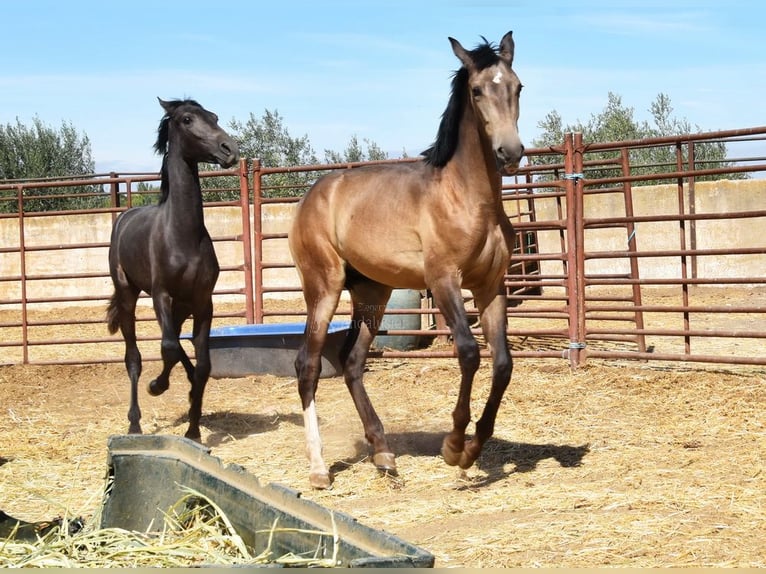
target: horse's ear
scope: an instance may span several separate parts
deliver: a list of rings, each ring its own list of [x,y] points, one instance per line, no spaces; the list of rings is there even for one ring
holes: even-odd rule
[[[512,31],[507,32],[501,40],[500,47],[499,56],[502,60],[506,62],[509,67],[512,65],[514,55],[515,45],[512,36]]]
[[[453,52],[466,68],[470,68],[473,67],[473,61],[469,54],[455,38],[449,37],[449,40],[452,46]]]
[[[170,113],[171,109],[170,102],[162,100],[159,96],[158,98],[157,98],[160,104],[166,113]]]

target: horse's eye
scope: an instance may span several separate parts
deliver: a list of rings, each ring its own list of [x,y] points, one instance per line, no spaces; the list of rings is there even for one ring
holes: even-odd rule
[[[182,118],[182,122],[187,125],[191,123],[192,123],[193,120],[191,116],[190,115],[186,115]]]
[[[481,97],[482,93],[482,92],[481,88],[477,87],[473,87],[472,90],[472,96],[475,98]]]

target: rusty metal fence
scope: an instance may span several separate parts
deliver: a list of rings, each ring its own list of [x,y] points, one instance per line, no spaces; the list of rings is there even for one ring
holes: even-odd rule
[[[584,143],[580,134],[569,134],[562,147],[548,150],[562,157],[544,190],[535,183],[539,168],[533,165],[526,169],[525,184],[509,185],[509,190],[533,196],[539,206],[544,193],[556,196],[557,208],[552,218],[536,210],[536,221],[519,221],[515,227],[542,234],[547,225],[559,234],[560,253],[551,248],[547,256],[562,259],[563,273],[542,278],[561,293],[557,314],[568,325],[564,353],[573,365],[583,364],[588,357],[766,365],[762,350],[766,327],[766,238],[762,232],[766,218],[766,188],[762,179],[766,160],[762,127],[682,137],[606,143]],[[633,159],[639,150],[661,147],[673,150],[669,165],[637,165]],[[541,317],[544,310],[529,303],[509,311],[511,324]],[[699,151],[706,145],[725,144],[729,153],[727,162],[708,161]]]
[[[133,173],[120,175],[112,173],[91,176],[0,183],[0,348],[0,364],[78,364],[122,361],[122,341],[108,334],[105,325],[105,309],[112,290],[107,258],[111,225],[118,213],[132,206],[155,202],[159,192],[160,174]],[[214,296],[238,300],[238,305],[218,310],[217,320],[253,320],[252,237],[249,213],[249,190],[247,163],[243,160],[235,169],[201,172],[208,217],[223,209],[234,209],[239,215],[238,229],[225,228],[211,235],[217,250],[238,252],[221,265],[221,278],[230,277],[226,286],[219,281]],[[159,347],[145,344],[161,340],[148,297],[142,293],[137,310],[140,344],[147,360],[159,360]],[[75,209],[56,209],[62,202],[82,206]]]
[[[514,177],[504,179],[504,204],[517,232],[514,258],[506,278],[510,340],[515,357],[551,358],[581,365],[589,358],[650,360],[765,365],[766,357],[761,351],[766,332],[766,127],[636,141],[585,143],[579,134],[568,134],[559,147],[527,150],[527,162]],[[105,216],[109,220],[150,192],[158,174],[110,174],[86,179],[0,183],[0,222],[6,229],[0,249],[0,364],[122,362],[122,339],[107,335],[102,313],[111,292],[106,261],[108,234],[84,238],[81,232]],[[316,174],[362,164],[267,168],[245,160],[234,170],[201,173],[217,184],[206,186],[206,219],[222,263],[222,278],[215,292],[215,326],[235,323],[304,321],[305,311],[286,245],[286,220],[307,184],[289,183],[291,197],[285,197],[284,176],[300,173]],[[409,336],[418,342],[412,350],[377,348],[373,357],[453,357],[448,330],[425,290],[418,307],[390,309],[386,315],[418,318],[417,327],[390,328],[382,335]],[[47,197],[45,189],[77,188],[76,196],[101,201],[104,205],[64,211],[31,209],[33,202]],[[146,324],[140,339],[145,360],[157,360],[159,335],[149,304],[140,309],[139,320]],[[641,149],[661,148],[672,151],[668,165],[638,164]],[[54,244],[40,233],[36,222],[55,217],[66,230]],[[727,161],[710,163],[701,149],[718,144],[727,146]],[[476,316],[469,292],[464,293],[468,315]],[[282,225],[273,223],[276,211],[283,215]],[[340,317],[348,312],[341,302]]]

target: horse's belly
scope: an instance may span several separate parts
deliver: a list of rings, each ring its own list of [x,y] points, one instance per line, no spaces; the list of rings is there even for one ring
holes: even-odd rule
[[[424,272],[422,252],[418,251],[392,252],[385,253],[385,257],[371,257],[369,253],[355,257],[351,256],[346,260],[354,269],[366,277],[383,284],[396,288],[422,289],[426,288]]]

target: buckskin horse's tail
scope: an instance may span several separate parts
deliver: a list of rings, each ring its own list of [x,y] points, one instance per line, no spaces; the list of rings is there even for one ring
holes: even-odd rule
[[[119,320],[120,311],[119,306],[119,296],[116,290],[111,297],[107,309],[107,324],[109,333],[115,334],[119,328],[120,321]]]

